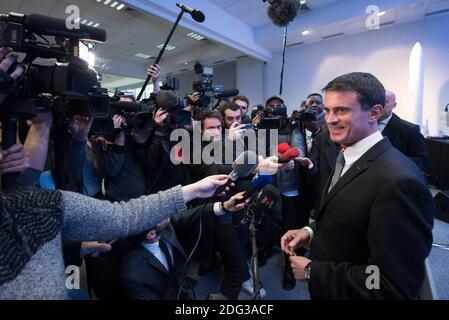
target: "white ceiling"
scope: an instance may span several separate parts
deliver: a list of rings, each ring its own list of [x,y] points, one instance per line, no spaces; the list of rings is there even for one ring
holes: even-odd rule
[[[0,0],[0,13],[17,12],[28,14],[37,13],[66,19],[66,6],[74,4],[79,7],[82,18],[101,23],[99,27],[107,31],[108,37],[105,43],[97,45],[95,52],[98,58],[108,60],[124,60],[136,65],[147,66],[154,62],[154,58],[146,60],[135,57],[136,53],[142,52],[157,56],[160,50],[157,46],[163,43],[173,24],[153,14],[146,13],[127,6],[124,10],[118,11],[94,0]],[[327,36],[336,35],[345,36],[368,31],[365,25],[366,16],[364,10],[354,9],[346,17],[334,16],[332,21],[326,17],[347,7],[351,0],[307,0],[307,5],[311,10],[301,12],[289,28],[288,45],[305,45],[319,41],[326,41]],[[179,25],[169,44],[176,46],[174,50],[166,51],[161,62],[163,73],[176,73],[192,70],[195,60],[207,65],[213,65],[218,61],[226,62],[233,61],[246,54],[227,45],[206,39],[199,41],[185,36],[192,31]],[[268,4],[260,0],[208,0],[209,4],[220,8],[230,15],[237,18],[248,26],[252,27],[256,43],[262,47],[273,52],[281,49],[282,45],[281,29],[273,25],[266,13]],[[432,16],[432,13],[444,11],[440,14],[449,14],[449,0],[403,0],[408,4],[393,6],[380,19],[381,27],[391,27],[398,24],[420,20]],[[312,27],[308,35],[301,34],[307,24],[301,22],[311,22]],[[122,85],[140,81],[135,77],[122,80]],[[120,84],[120,77],[103,77],[115,84]],[[373,4],[383,0],[372,0]],[[201,10],[201,1],[197,8]],[[174,13],[178,8],[174,7]]]
[[[35,13],[64,19],[68,16],[65,12],[67,5],[77,5],[80,9],[81,18],[101,23],[98,27],[107,30],[107,39],[105,43],[97,44],[95,52],[97,57],[108,60],[119,59],[129,61],[147,66],[153,63],[160,50],[157,46],[164,42],[173,24],[155,16],[132,9],[128,6],[119,11],[92,0],[0,0],[0,13],[17,12],[26,14]],[[212,65],[215,61],[224,60],[233,60],[242,53],[229,47],[205,39],[198,41],[186,36],[191,30],[178,26],[169,44],[176,46],[174,50],[166,50],[160,63],[163,67],[163,73],[175,72],[188,68],[192,70],[195,61]],[[134,55],[140,52],[150,54],[155,58],[145,59],[138,58]],[[170,65],[164,65],[164,60],[170,59]]]

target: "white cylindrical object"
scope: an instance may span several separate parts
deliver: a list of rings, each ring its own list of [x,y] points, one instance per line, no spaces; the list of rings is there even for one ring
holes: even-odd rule
[[[423,52],[421,44],[417,41],[411,51],[409,62],[409,102],[408,119],[412,122],[421,126],[422,126],[423,97],[424,68],[424,61]]]

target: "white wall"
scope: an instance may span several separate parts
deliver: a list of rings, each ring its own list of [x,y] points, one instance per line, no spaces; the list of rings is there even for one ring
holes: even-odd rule
[[[286,62],[284,77],[284,98],[291,112],[309,93],[319,91],[331,80],[337,76],[348,72],[361,71],[373,73],[383,83],[386,88],[396,92],[398,105],[395,112],[407,120],[409,58],[410,52],[417,40],[422,44],[425,62],[423,118],[423,124],[428,119],[432,124],[429,129],[429,134],[438,134],[439,128],[449,135],[449,114],[443,112],[444,107],[449,101],[449,42],[448,38],[449,22],[448,14],[441,15],[415,22],[386,28],[322,42],[310,45],[287,49]],[[266,83],[267,91],[265,96],[277,93],[279,87],[281,56],[281,52],[276,52],[267,65]]]
[[[241,95],[247,96],[250,102],[250,107],[257,104],[263,104],[265,95],[264,90],[264,80],[265,82],[264,69],[265,69],[264,62],[255,59],[249,58],[245,58],[236,61],[236,86],[239,90]]]

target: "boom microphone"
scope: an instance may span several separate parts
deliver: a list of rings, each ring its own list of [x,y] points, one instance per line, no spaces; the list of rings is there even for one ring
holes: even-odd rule
[[[66,26],[66,21],[64,20],[37,14],[32,14],[24,16],[24,24],[28,29],[30,31],[40,35],[59,36],[67,38],[71,38],[87,40],[91,40],[101,42],[106,42],[106,34],[105,30],[98,28],[88,26],[81,24],[78,29],[68,29]]]
[[[191,8],[184,4],[178,3],[176,3],[176,7],[177,6],[183,10],[185,12],[189,13],[195,21],[199,22],[200,23],[204,22],[205,18],[205,16],[201,11]]]
[[[156,102],[158,106],[159,107],[171,112],[177,109],[178,107],[178,100],[174,92],[173,92],[169,90],[162,90],[157,94],[156,98]]]
[[[229,187],[231,183],[236,181],[237,179],[246,177],[252,173],[256,168],[258,164],[258,159],[257,154],[249,150],[244,152],[236,159],[232,165],[233,170],[229,175],[229,179],[227,183],[223,186],[219,187],[214,194],[215,196],[221,193],[228,187]]]
[[[276,25],[280,27],[284,27],[288,25],[297,16],[299,8],[300,8],[300,4],[299,0],[264,0],[264,2],[268,1],[270,5],[267,10],[267,14],[271,21]]]
[[[225,90],[222,92],[214,95],[215,98],[218,99],[226,98],[236,96],[239,94],[239,90],[237,89],[231,89],[229,90]]]

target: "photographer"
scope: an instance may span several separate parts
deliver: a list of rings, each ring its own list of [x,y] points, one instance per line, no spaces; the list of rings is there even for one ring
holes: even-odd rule
[[[237,95],[239,96],[234,97],[232,101],[232,102],[236,104],[240,107],[241,113],[241,123],[245,124],[247,123],[251,123],[251,119],[248,114],[249,106],[249,99],[245,96],[241,95]]]

